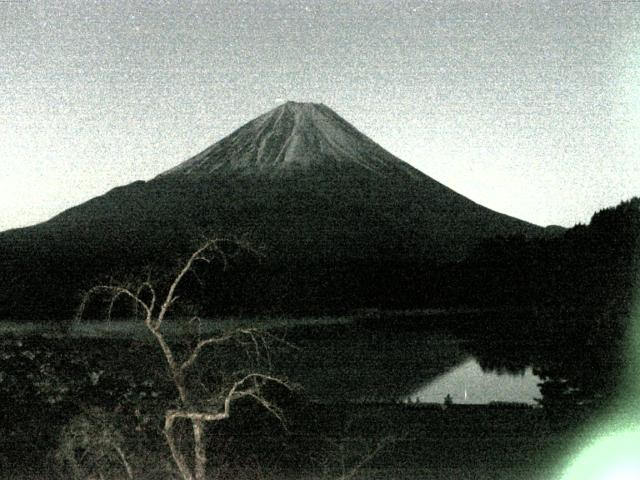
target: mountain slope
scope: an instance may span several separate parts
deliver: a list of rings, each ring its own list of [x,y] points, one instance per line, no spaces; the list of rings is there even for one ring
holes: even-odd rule
[[[381,284],[394,281],[386,272],[387,267],[459,260],[484,238],[512,234],[541,235],[544,229],[482,207],[451,190],[393,156],[324,105],[289,102],[253,120],[193,158],[147,182],[134,182],[66,211],[41,225],[0,233],[0,274],[12,285],[0,295],[0,316],[23,315],[30,311],[42,314],[57,308],[52,303],[69,304],[72,293],[101,273],[130,270],[140,265],[165,263],[176,255],[187,251],[202,233],[210,234],[248,236],[253,244],[264,247],[263,277],[262,296],[255,304],[270,302],[270,288],[276,288],[281,296],[304,298],[319,304],[336,302],[336,295],[351,299],[345,303],[366,303],[372,271],[376,271]],[[302,289],[287,291],[286,282]]]

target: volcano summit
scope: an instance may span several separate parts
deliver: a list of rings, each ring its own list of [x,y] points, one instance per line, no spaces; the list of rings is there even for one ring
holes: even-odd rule
[[[358,166],[365,170],[383,175],[401,171],[409,175],[416,175],[415,171],[383,149],[357,130],[333,111],[322,104],[288,102],[255,119],[214,145],[192,158],[165,173],[160,176],[180,174],[206,175],[235,172],[250,175],[266,175],[277,176],[297,174],[304,171],[312,171],[317,174],[327,171],[339,172],[340,168]]]
[[[74,299],[72,293],[93,281],[96,275],[119,271],[130,271],[141,265],[162,263],[188,251],[202,234],[244,236],[263,249],[265,261],[248,275],[258,283],[237,285],[233,303],[260,305],[290,301],[322,305],[345,301],[345,305],[364,305],[374,277],[386,285],[397,277],[407,280],[406,271],[421,265],[453,261],[462,258],[483,239],[510,234],[541,235],[542,228],[482,207],[411,167],[376,144],[328,107],[320,104],[288,102],[256,118],[192,158],[146,182],[140,181],[108,192],[36,226],[0,233],[0,276],[11,280],[7,289],[0,293],[0,316],[12,317],[57,311]]]

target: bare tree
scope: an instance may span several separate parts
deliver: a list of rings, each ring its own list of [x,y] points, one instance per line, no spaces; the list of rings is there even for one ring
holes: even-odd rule
[[[234,341],[238,341],[255,349],[256,355],[260,355],[261,348],[268,348],[264,333],[251,328],[222,331],[203,337],[199,331],[197,341],[185,352],[178,353],[168,340],[165,324],[179,297],[177,293],[186,276],[190,274],[197,276],[194,266],[200,262],[209,264],[215,259],[222,262],[225,268],[229,258],[239,251],[249,249],[248,245],[236,240],[220,238],[206,241],[183,263],[169,283],[165,293],[160,294],[160,289],[148,279],[127,284],[109,284],[93,286],[85,295],[76,316],[80,320],[90,300],[97,295],[106,295],[109,300],[107,318],[111,317],[116,302],[122,298],[129,299],[148,330],[152,334],[161,350],[171,379],[178,395],[178,407],[166,410],[163,432],[173,460],[183,480],[206,480],[208,461],[205,434],[205,428],[208,423],[221,421],[230,417],[234,402],[243,398],[254,400],[282,422],[282,411],[262,393],[264,386],[271,382],[289,388],[288,382],[267,372],[251,371],[238,374],[230,381],[218,389],[216,393],[208,398],[203,398],[189,381],[189,374],[205,349]],[[188,461],[183,450],[176,440],[175,427],[179,420],[190,421],[193,434],[193,461]],[[200,318],[194,315],[189,322],[200,324]]]

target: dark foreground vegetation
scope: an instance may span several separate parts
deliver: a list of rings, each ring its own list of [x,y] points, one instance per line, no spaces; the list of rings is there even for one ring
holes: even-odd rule
[[[364,462],[357,478],[549,478],[538,474],[552,467],[569,446],[575,430],[613,401],[625,362],[620,340],[609,337],[595,341],[594,332],[582,328],[566,329],[562,340],[545,338],[540,330],[536,341],[497,325],[500,317],[468,315],[405,316],[395,331],[373,323],[361,322],[317,327],[309,325],[273,332],[301,350],[285,346],[272,351],[273,371],[301,386],[292,392],[274,384],[263,393],[283,410],[284,424],[251,401],[238,402],[229,420],[207,427],[211,478],[337,478]],[[165,410],[176,405],[177,396],[159,350],[150,338],[72,336],[48,333],[4,336],[0,366],[0,406],[2,410],[1,469],[8,478],[73,478],[73,470],[64,451],[84,452],[80,465],[89,472],[99,467],[107,478],[126,478],[118,458],[100,457],[83,443],[98,439],[97,450],[109,452],[107,438],[119,444],[138,478],[170,478],[175,470],[161,430]],[[419,365],[420,357],[390,366],[383,362],[403,358],[402,346],[393,344],[395,352],[378,351],[383,360],[367,372],[357,345],[358,338],[371,338],[371,343],[380,345],[393,334],[405,339],[435,334],[454,342],[457,348],[475,357],[485,370],[516,374],[531,366],[542,381],[539,407],[512,405],[417,405],[398,402],[401,391],[382,392],[370,402],[340,401],[340,391],[327,396],[327,400],[317,397],[345,380],[356,384],[361,376],[369,389],[395,382],[410,385],[406,370],[418,371],[434,365]],[[239,360],[241,348],[234,345],[206,353],[192,381],[203,385],[221,383],[226,372],[245,367]],[[341,338],[354,348],[328,352],[321,338]],[[187,338],[174,337],[172,343],[178,352],[189,348]],[[179,430],[182,445],[190,446],[190,430]],[[329,386],[325,390],[315,385],[323,371]],[[310,372],[315,363],[322,372]],[[587,325],[587,318],[573,324]]]
[[[248,406],[239,406],[235,420],[210,431],[208,449],[216,454],[211,459],[211,478],[231,479],[342,478],[363,460],[368,460],[353,477],[364,479],[419,479],[544,479],[566,452],[574,434],[570,430],[558,428],[542,409],[509,407],[454,406],[444,409],[439,406],[415,407],[391,404],[365,405],[341,404],[326,405],[311,404],[295,410],[289,419],[288,431],[266,422],[264,415]],[[57,442],[69,441],[68,427],[84,421],[98,435],[109,429],[119,432],[121,445],[137,478],[160,479],[173,478],[171,461],[160,433],[161,425],[152,420],[141,426],[144,421],[121,413],[106,413],[102,410],[87,409],[74,416],[71,422],[59,427]],[[45,450],[33,451],[40,444],[32,442],[20,458],[6,458],[3,466],[4,478],[71,478],[69,466],[64,464],[64,445],[55,452]],[[115,460],[101,461],[104,478],[126,478],[122,466]],[[97,456],[93,451],[84,458],[83,468],[90,471]]]

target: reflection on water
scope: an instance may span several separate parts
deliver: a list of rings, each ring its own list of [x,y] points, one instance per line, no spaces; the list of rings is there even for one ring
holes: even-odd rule
[[[303,387],[304,392],[313,400],[324,402],[353,402],[376,403],[381,402],[442,403],[448,394],[455,404],[488,404],[492,402],[521,403],[536,405],[543,396],[539,387],[543,380],[538,374],[536,364],[523,347],[510,349],[507,345],[491,341],[488,348],[447,334],[397,330],[393,332],[369,331],[353,328],[343,328],[328,335],[314,335],[297,341],[301,348],[294,357],[287,356],[276,359],[284,375]]]
[[[273,363],[280,369],[280,373],[302,387],[304,394],[314,401],[327,402],[391,402],[404,397],[429,381],[440,376],[465,360],[469,355],[464,349],[461,341],[449,335],[399,331],[391,333],[373,330],[365,330],[355,327],[334,327],[330,329],[315,330],[312,335],[307,332],[296,332],[304,335],[292,340],[300,348],[292,356],[289,351],[273,357]]]
[[[484,371],[475,359],[471,357],[458,366],[418,388],[402,400],[407,402],[430,403],[442,403],[447,395],[451,397],[452,402],[456,404],[487,404],[493,402],[510,402],[532,404],[536,404],[541,395],[538,385],[541,381],[539,377],[534,374],[531,367],[526,368],[519,374]]]

